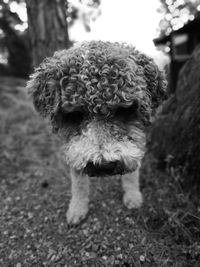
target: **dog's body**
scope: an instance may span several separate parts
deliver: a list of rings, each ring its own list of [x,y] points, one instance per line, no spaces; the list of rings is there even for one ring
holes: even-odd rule
[[[164,97],[166,84],[162,74],[152,60],[129,45],[107,42],[93,41],[83,43],[72,48],[55,53],[53,57],[45,60],[31,77],[28,87],[33,97],[35,107],[42,115],[51,119],[54,131],[58,131],[65,143],[64,148],[66,159],[71,171],[72,187],[72,197],[67,214],[68,223],[76,224],[85,217],[88,211],[89,181],[89,176],[121,175],[124,192],[123,202],[127,208],[138,208],[142,203],[142,197],[139,187],[139,174],[140,164],[145,151],[145,126],[149,123],[153,111]]]

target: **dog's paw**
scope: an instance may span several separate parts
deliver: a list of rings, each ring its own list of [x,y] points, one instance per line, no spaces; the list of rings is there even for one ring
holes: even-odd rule
[[[66,215],[67,217],[67,223],[70,225],[76,225],[80,223],[86,216],[88,212],[88,206],[86,205],[70,205],[69,209],[68,210]]]
[[[139,208],[142,204],[143,201],[141,192],[137,191],[138,192],[128,191],[130,192],[126,192],[123,197],[123,202],[125,206],[129,209]]]

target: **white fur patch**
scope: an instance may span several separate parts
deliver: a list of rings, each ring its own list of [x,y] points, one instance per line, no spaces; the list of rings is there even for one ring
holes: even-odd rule
[[[91,125],[81,136],[77,136],[72,139],[69,144],[64,147],[64,151],[67,162],[72,168],[80,171],[85,168],[88,162],[98,163],[99,164],[103,161],[119,161],[123,162],[128,172],[135,170],[135,161],[139,166],[141,160],[144,155],[144,148],[145,142],[144,133],[135,127],[135,129],[131,127],[133,139],[135,141],[130,141],[125,137],[120,141],[116,140],[114,136],[105,131],[99,132],[97,134],[97,129]]]

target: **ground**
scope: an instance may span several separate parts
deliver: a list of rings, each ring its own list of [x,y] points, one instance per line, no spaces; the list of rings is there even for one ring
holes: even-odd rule
[[[197,196],[188,192],[183,192],[173,169],[163,172],[158,169],[156,160],[148,153],[144,160],[141,176],[141,188],[144,198],[144,204],[141,209],[130,211],[123,207],[122,200],[122,191],[119,179],[109,178],[92,179],[90,211],[88,216],[84,222],[76,227],[69,227],[66,222],[66,213],[70,197],[70,181],[67,167],[61,157],[59,141],[48,126],[34,111],[30,100],[26,97],[25,81],[8,77],[10,78],[0,78],[0,232],[0,267],[27,267],[32,266],[41,267],[46,266],[50,267],[91,266],[114,266],[135,267],[146,266],[155,267],[159,266],[194,267],[200,266],[200,202]]]

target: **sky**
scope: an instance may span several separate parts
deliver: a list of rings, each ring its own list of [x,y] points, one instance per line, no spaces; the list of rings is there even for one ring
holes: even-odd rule
[[[113,41],[119,41],[126,42],[132,44],[144,52],[151,54],[155,49],[153,42],[153,38],[157,37],[156,30],[162,15],[157,12],[157,10],[160,5],[159,0],[101,0],[101,16],[98,17],[97,20],[91,23],[91,30],[89,33],[85,32],[83,25],[80,21],[77,21],[75,25],[70,30],[70,34],[71,38],[78,41],[87,40],[97,40],[97,39]]]

